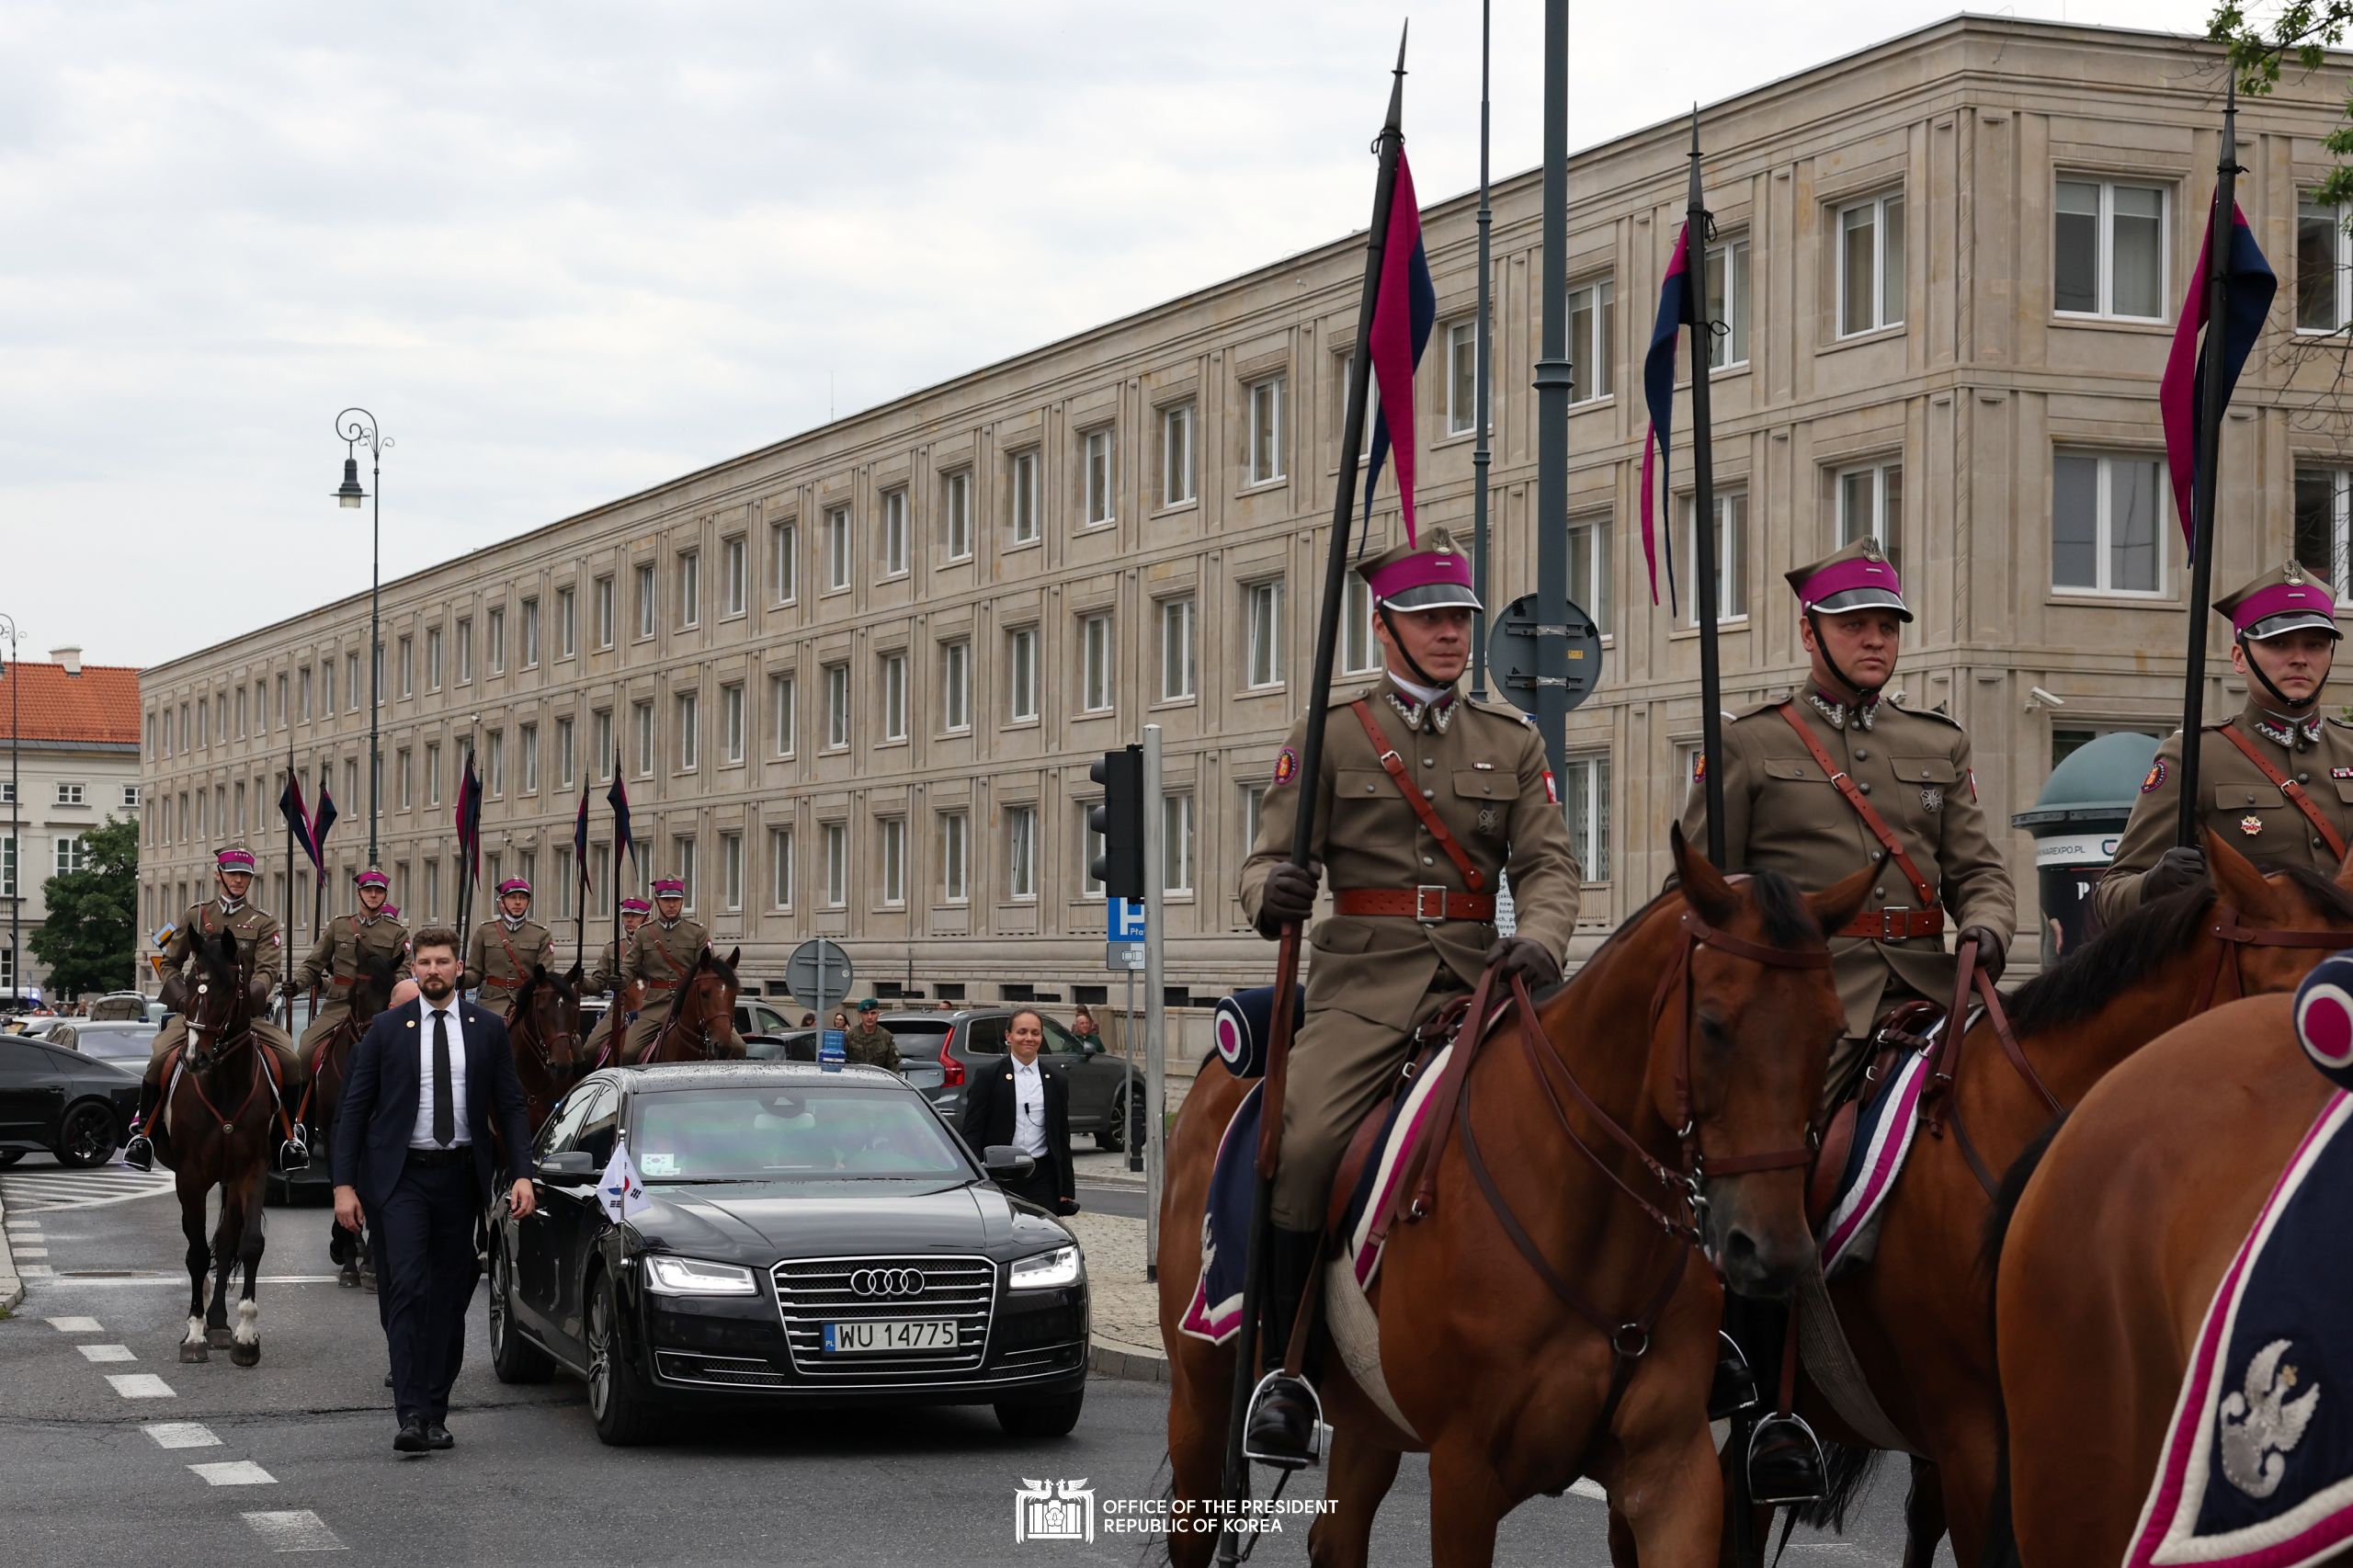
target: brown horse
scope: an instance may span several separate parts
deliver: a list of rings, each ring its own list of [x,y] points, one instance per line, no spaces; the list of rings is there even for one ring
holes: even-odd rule
[[[2213,1294],[2290,1158],[2332,1090],[2297,1045],[2291,996],[2267,995],[2235,1003],[2175,1028],[2109,1075],[2004,1184],[2015,1205],[1989,1231],[1988,1252],[1998,1258],[1995,1295],[2001,1391],[2006,1408],[2006,1496],[1996,1494],[1985,1561],[2045,1567],[2123,1562],[2154,1478],[2192,1349]]]
[[[191,1295],[180,1361],[206,1362],[210,1346],[230,1347],[234,1364],[252,1368],[260,1358],[256,1279],[264,1247],[264,1185],[281,1131],[291,1129],[261,1044],[251,1030],[256,1010],[233,934],[225,931],[195,944],[199,972],[187,1010],[188,1034],[180,1061],[170,1072],[160,1122],[166,1131],[188,1249]],[[233,1263],[243,1263],[243,1288],[234,1331],[227,1325],[229,1272]],[[216,1187],[222,1195],[219,1226],[207,1243],[207,1199]],[[217,1273],[209,1308],[203,1290],[209,1263]]]
[[[1380,1374],[1411,1431],[1401,1430],[1337,1364],[1323,1378],[1324,1410],[1335,1429],[1325,1488],[1337,1511],[1316,1520],[1308,1544],[1317,1563],[1364,1563],[1376,1510],[1407,1449],[1430,1453],[1432,1562],[1451,1566],[1491,1562],[1498,1521],[1520,1502],[1592,1473],[1609,1489],[1613,1551],[1655,1568],[1711,1563],[1722,1506],[1707,1410],[1722,1298],[1714,1268],[1691,1265],[1697,1240],[1745,1293],[1784,1295],[1796,1269],[1813,1266],[1800,1167],[1839,1013],[1823,932],[1846,925],[1869,893],[1873,867],[1811,898],[1769,872],[1730,881],[1675,837],[1680,890],[1652,902],[1529,1018],[1515,1006],[1477,1049],[1461,1082],[1456,1131],[1437,1157],[1434,1217],[1395,1227],[1375,1281]],[[1175,1497],[1185,1506],[1219,1496],[1235,1354],[1178,1330],[1199,1273],[1202,1210],[1217,1143],[1246,1085],[1222,1072],[1205,1072],[1185,1101],[1170,1142],[1158,1263],[1163,1335],[1171,1359],[1170,1453]],[[1205,1562],[1215,1544],[1209,1534],[1176,1533],[1169,1544],[1177,1563]]]
[[[529,1124],[536,1132],[579,1072],[581,1063],[579,985],[582,971],[576,960],[568,972],[554,973],[538,964],[517,994],[506,1018],[510,1047],[524,1093]]]
[[[2000,1173],[2052,1122],[2050,1107],[2006,1055],[1990,1021],[1982,1018],[1962,1040],[1940,1136],[1923,1129],[1884,1207],[1875,1257],[1830,1287],[1839,1321],[1882,1411],[1925,1464],[1915,1475],[1906,1564],[1926,1565],[1949,1522],[1958,1562],[1976,1562],[1995,1472],[2000,1409],[1978,1260],[1991,1195],[1984,1172]],[[2293,988],[2326,953],[2353,940],[2353,871],[2334,882],[2301,867],[2264,875],[2217,836],[2207,835],[2211,884],[2146,904],[2010,996],[2006,1011],[2026,1060],[2061,1105],[2075,1105],[2107,1074],[2167,1028],[2219,1001]],[[1869,1474],[1861,1451],[1836,1455],[1834,1496],[1804,1511],[1811,1523],[1833,1523]],[[1851,1444],[1854,1435],[1808,1383],[1801,1382],[1801,1408],[1828,1437]]]
[[[710,949],[703,949],[695,967],[675,991],[669,1012],[640,1059],[638,1065],[743,1056],[744,1049],[733,1031],[733,1009],[740,990],[734,968],[741,953],[737,947],[722,960]]]
[[[642,981],[623,981],[611,994],[604,1012],[583,1044],[582,1071],[596,1071],[616,1059],[627,1037],[628,1028],[643,1006],[644,988]]]
[[[387,1006],[397,982],[397,963],[389,954],[362,953],[363,973],[351,988],[347,1016],[320,1042],[302,1096],[304,1108],[296,1118],[309,1129],[309,1143],[313,1159],[330,1159],[334,1118],[340,1102],[351,1053],[371,1022]],[[371,1272],[365,1233],[352,1232],[331,1219],[330,1259],[339,1267],[338,1283],[347,1288],[358,1288]]]

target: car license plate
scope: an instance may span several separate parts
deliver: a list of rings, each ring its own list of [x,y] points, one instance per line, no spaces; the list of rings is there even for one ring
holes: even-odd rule
[[[953,1319],[906,1320],[830,1323],[824,1324],[823,1347],[825,1354],[886,1353],[931,1350],[952,1351],[958,1347],[957,1324]]]

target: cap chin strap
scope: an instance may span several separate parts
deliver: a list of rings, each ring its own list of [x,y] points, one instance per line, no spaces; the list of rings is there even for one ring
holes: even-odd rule
[[[1388,604],[1384,601],[1376,610],[1381,619],[1390,631],[1393,650],[1407,665],[1418,682],[1436,690],[1443,691],[1453,683],[1440,681],[1425,670],[1407,649]]]
[[[2282,716],[2302,720],[2317,707],[2320,687],[2316,686],[2313,696],[2300,702],[2288,697],[2266,674],[2253,652],[2250,640],[2244,631],[2236,635],[2236,642],[2243,652],[2247,668],[2267,693],[2279,703],[2285,711]]]
[[[1883,689],[1884,682],[1877,686],[1866,686],[1849,677],[1834,658],[1817,609],[1810,607],[1804,612],[1808,623],[1813,631],[1817,652],[1824,665],[1846,689],[1855,695],[1859,701],[1864,698],[1875,698]]]

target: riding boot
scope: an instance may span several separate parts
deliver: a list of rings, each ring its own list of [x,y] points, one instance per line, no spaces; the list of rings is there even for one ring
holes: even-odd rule
[[[1827,1492],[1826,1459],[1819,1439],[1804,1418],[1787,1407],[1795,1369],[1787,1363],[1796,1355],[1790,1332],[1793,1306],[1734,1297],[1728,1304],[1727,1321],[1757,1372],[1757,1385],[1779,1389],[1781,1396],[1774,1407],[1755,1419],[1745,1460],[1751,1499],[1761,1506],[1803,1503],[1822,1498]]]
[[[1319,1457],[1320,1403],[1309,1376],[1291,1376],[1280,1369],[1321,1246],[1321,1232],[1295,1232],[1279,1226],[1269,1228],[1269,1308],[1263,1352],[1274,1369],[1257,1385],[1247,1417],[1244,1447],[1246,1456],[1277,1469],[1298,1470],[1316,1463]]]
[[[152,1117],[155,1114],[161,1090],[150,1079],[142,1079],[140,1104],[131,1136],[125,1144],[120,1156],[124,1163],[142,1171],[152,1171],[154,1164],[153,1147],[146,1131]]]

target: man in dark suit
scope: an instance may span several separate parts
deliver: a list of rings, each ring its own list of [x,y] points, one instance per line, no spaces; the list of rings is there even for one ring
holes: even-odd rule
[[[494,1176],[493,1130],[503,1136],[510,1161],[528,1167],[532,1144],[522,1095],[502,1020],[458,996],[459,937],[448,927],[428,927],[413,937],[413,975],[420,993],[415,1004],[390,1007],[374,1019],[354,1052],[336,1120],[334,1151],[335,1219],[351,1229],[369,1219],[399,1426],[393,1447],[404,1455],[453,1447],[446,1424],[449,1395],[462,1361],[467,1312],[476,1281],[475,1219],[490,1199]],[[528,1218],[537,1206],[527,1174],[513,1181],[509,1198],[514,1213]]]
[[[1041,1016],[1032,1010],[1017,1011],[1007,1024],[1008,1057],[995,1069],[977,1074],[968,1088],[961,1129],[968,1143],[978,1152],[994,1145],[1013,1145],[1036,1162],[1029,1176],[1003,1182],[1006,1189],[1058,1214],[1076,1213],[1067,1107],[1067,1085],[1061,1078],[1046,1072],[1039,1059],[1045,1034]]]

